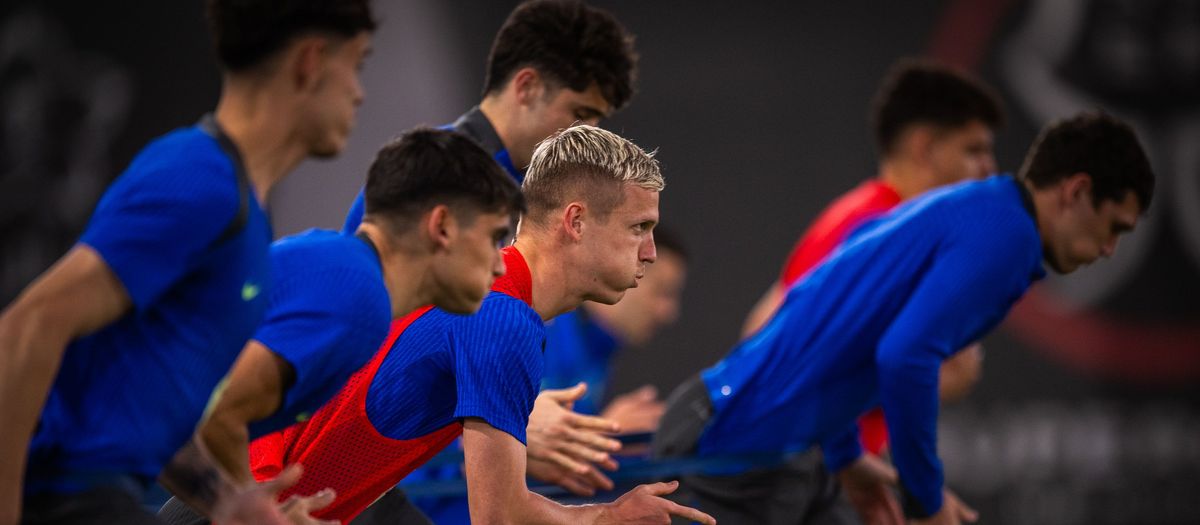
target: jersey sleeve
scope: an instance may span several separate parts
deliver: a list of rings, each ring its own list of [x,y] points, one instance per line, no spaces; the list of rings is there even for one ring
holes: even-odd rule
[[[345,234],[353,234],[361,224],[365,213],[365,187],[357,195],[348,212],[341,231]]]
[[[454,352],[456,363],[457,391],[458,398],[454,418],[478,417],[490,425],[511,435],[523,444],[526,444],[526,425],[537,395],[542,371],[542,355],[545,337],[541,320],[526,304],[517,299],[494,294],[485,304],[488,309],[463,320],[454,334]]]
[[[266,319],[253,337],[290,364],[295,373],[295,380],[287,390],[279,410],[268,419],[251,424],[251,434],[257,436],[303,421],[337,393],[351,375],[368,361],[386,337],[390,321],[390,303],[380,275],[372,268],[326,268],[289,264],[292,274],[280,277],[273,289]],[[273,258],[304,256],[303,252],[286,255],[273,254]],[[273,270],[282,265],[273,264]]]
[[[96,250],[121,282],[136,308],[141,309],[153,303],[176,282],[200,262],[212,244],[232,221],[240,204],[236,177],[230,160],[215,154],[198,158],[163,159],[153,158],[151,153],[143,153],[113,185],[98,204],[80,241]]]
[[[933,262],[901,311],[881,337],[876,355],[882,404],[891,441],[892,458],[898,472],[906,513],[914,517],[925,517],[935,513],[942,507],[943,474],[942,465],[936,454],[936,424],[938,409],[938,376],[940,363],[965,342],[973,339],[998,322],[1027,286],[1028,278],[1020,273],[1030,268],[1023,256],[1030,249],[1011,228],[990,228],[987,232],[977,229],[948,239],[940,246]]]

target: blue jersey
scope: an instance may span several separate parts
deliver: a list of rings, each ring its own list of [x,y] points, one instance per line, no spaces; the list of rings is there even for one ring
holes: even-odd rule
[[[386,337],[391,321],[391,306],[379,259],[373,247],[364,240],[330,231],[310,230],[303,233],[279,240],[271,246],[271,267],[275,282],[265,320],[255,333],[253,338],[287,361],[295,371],[295,380],[286,392],[280,409],[270,417],[250,425],[251,438],[279,430],[299,421],[303,421],[341,389],[351,375],[369,361]]]
[[[68,345],[31,442],[25,488],[27,495],[40,492],[78,492],[104,480],[126,476],[148,484],[192,434],[215,388],[262,319],[270,289],[268,248],[272,235],[268,220],[253,194],[234,145],[218,132],[211,118],[204,123],[170,133],[147,146],[111,186],[98,205],[80,242],[97,251],[131,297],[133,308],[115,322]]]
[[[507,248],[505,259],[508,273],[499,279],[475,315],[464,316],[433,309],[413,321],[396,341],[371,382],[366,399],[366,414],[379,434],[395,440],[417,439],[465,418],[481,418],[491,426],[509,434],[522,443],[526,442],[526,426],[536,398],[541,377],[545,330],[541,319],[530,305],[532,291],[525,263],[515,248]]]
[[[588,389],[584,396],[574,403],[573,411],[586,414],[598,414],[601,410],[611,366],[611,361],[620,346],[619,341],[607,330],[581,308],[560,316],[546,324],[547,346],[542,384],[542,389],[558,389],[571,387],[582,381],[587,383]]]
[[[439,129],[456,131],[474,139],[486,151],[491,154],[496,162],[502,167],[520,184],[524,177],[524,171],[513,164],[511,157],[492,125],[477,105],[471,110],[459,117],[454,123],[440,127]],[[355,232],[362,221],[365,210],[365,189],[360,191],[349,210],[342,228],[343,233],[351,234]]]
[[[546,323],[546,347],[541,385],[542,389],[568,388],[584,380],[588,385],[587,393],[573,404],[573,411],[586,414],[597,414],[601,406],[612,358],[619,346],[618,341],[596,322],[578,310],[561,315]],[[412,502],[417,506],[435,523],[469,523],[469,508],[467,497],[443,497],[410,498]],[[441,481],[462,480],[462,464],[443,464],[439,465],[425,465],[415,470],[403,481],[402,485]],[[461,451],[461,441],[457,441],[457,448]]]
[[[936,451],[939,363],[998,324],[1035,279],[1042,278],[1041,247],[1030,200],[1021,185],[1010,177],[996,177],[935,190],[862,227],[824,262],[789,289],[779,310],[766,326],[702,375],[715,411],[698,444],[699,453],[786,452],[822,445],[830,471],[838,471],[860,455],[855,419],[866,410],[882,403],[891,439],[891,453],[909,504],[917,504],[916,514],[932,513],[941,507],[943,477]]]

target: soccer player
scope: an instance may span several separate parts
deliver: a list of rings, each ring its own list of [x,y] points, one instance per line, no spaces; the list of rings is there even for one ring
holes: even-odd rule
[[[712,524],[710,517],[658,497],[673,490],[673,484],[642,485],[611,504],[566,508],[527,490],[525,472],[544,478],[573,475],[555,463],[526,459],[526,425],[541,381],[544,322],[573,309],[586,300],[615,304],[641,278],[646,264],[656,259],[652,230],[658,219],[658,199],[664,183],[656,161],[635,145],[611,133],[591,126],[576,126],[562,131],[537,147],[523,186],[529,212],[521,218],[515,245],[504,250],[507,275],[497,280],[476,316],[454,316],[438,309],[422,309],[393,324],[389,337],[373,360],[352,378],[345,389],[307,422],[256,440],[251,447],[251,465],[257,478],[267,480],[293,461],[305,465],[306,475],[291,491],[302,494],[333,486],[339,497],[316,516],[348,522],[413,469],[462,434],[472,523],[615,523],[645,517],[661,522],[671,513]]]
[[[197,434],[202,444],[240,484],[254,484],[247,453],[249,439],[304,421],[344,385],[347,379],[373,356],[387,334],[390,321],[428,303],[449,312],[463,314],[477,311],[495,276],[503,273],[498,244],[510,235],[512,220],[525,206],[519,186],[470,138],[445,130],[415,130],[384,147],[372,164],[366,187],[367,213],[355,237],[317,229],[278,241],[271,248],[272,271],[276,279],[265,321],[240,355],[217,403]],[[201,499],[194,507],[207,513],[212,512]]]
[[[70,523],[88,519],[109,523],[154,522],[139,506],[141,494],[194,429],[214,389],[263,317],[271,287],[267,256],[272,233],[262,206],[270,189],[307,156],[334,156],[343,148],[363,96],[358,77],[375,23],[366,0],[332,0],[297,3],[213,0],[207,9],[223,78],[222,93],[215,112],[196,125],[175,131],[149,144],[104,194],[78,244],[20,294],[0,317],[0,457],[0,523]]]
[[[607,406],[601,405],[613,358],[623,345],[647,343],[658,329],[677,318],[686,275],[686,255],[678,238],[657,226],[654,231],[657,260],[647,267],[638,287],[629,290],[618,303],[610,305],[587,301],[575,310],[559,316],[547,323],[541,398],[549,398],[572,407],[576,413],[600,416],[616,423],[624,434],[654,432],[665,407],[652,386],[646,386],[614,398]],[[433,523],[469,523],[468,499],[464,496],[413,498],[412,503],[425,513]],[[422,466],[404,479],[402,485],[440,480],[461,479],[461,464]],[[594,496],[594,485],[574,486],[577,495]],[[358,520],[383,511],[373,505]],[[536,408],[527,429],[541,424],[533,419],[538,413]],[[644,449],[644,443],[621,451],[628,454],[638,446]],[[599,488],[612,489],[606,483]]]
[[[945,488],[936,448],[939,363],[995,326],[1032,283],[1045,275],[1042,263],[1063,274],[1113,253],[1120,235],[1132,229],[1151,203],[1155,176],[1132,128],[1104,114],[1086,113],[1050,124],[1036,139],[1017,178],[998,176],[930,191],[857,230],[841,248],[790,287],[777,314],[760,330],[673,394],[653,448],[661,456],[759,452],[802,453],[819,444],[829,471],[837,473],[852,502],[870,523],[899,523],[899,509],[887,486],[896,479],[860,449],[854,420],[867,409],[882,403],[905,512],[919,524],[973,522],[976,514]],[[683,480],[706,511],[729,523],[793,523],[797,515],[813,523],[822,519],[822,485],[779,476],[775,470],[691,476]],[[815,449],[798,457],[816,472]]]
[[[855,228],[898,205],[931,189],[969,179],[980,179],[994,172],[993,132],[1004,123],[1001,104],[990,88],[958,71],[931,61],[906,59],[899,62],[888,72],[873,100],[871,120],[880,162],[878,175],[840,197],[821,213],[795,245],[780,275],[749,315],[743,328],[743,337],[749,337],[766,322],[779,306],[786,290],[833,251]],[[960,398],[967,392],[979,376],[982,352],[978,344],[972,344],[946,361],[939,375],[943,400]],[[860,438],[867,452],[880,456],[886,446],[887,434],[882,412],[874,408],[860,419]],[[826,475],[819,477],[830,485],[830,493],[836,493],[836,482]],[[854,513],[841,512],[852,521]]]

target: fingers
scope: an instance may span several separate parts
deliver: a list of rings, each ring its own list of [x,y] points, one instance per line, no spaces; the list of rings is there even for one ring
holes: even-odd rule
[[[953,502],[955,506],[955,510],[958,518],[965,522],[972,523],[976,522],[978,519],[978,512],[968,506],[957,497],[952,495]]]
[[[658,391],[656,387],[652,385],[644,385],[630,393],[639,400],[648,401],[655,400],[658,396]]]
[[[320,510],[330,505],[336,499],[336,492],[331,488],[326,488],[319,491],[312,496],[303,499],[302,505],[308,512]]]
[[[292,486],[299,481],[303,473],[303,467],[297,462],[286,467],[273,479],[261,484],[260,487],[272,494],[276,494]]]
[[[686,519],[708,525],[716,525],[716,520],[711,516],[695,509],[677,504],[673,502],[667,501],[667,509],[670,514],[682,517]]]
[[[580,496],[590,497],[595,495],[595,490],[589,485],[580,481],[579,479],[571,476],[566,476],[556,482],[557,484],[575,495]]]
[[[559,451],[551,451],[545,458],[539,458],[550,462],[573,473],[582,475],[588,471],[590,467],[586,463],[582,463],[571,458]]]
[[[667,482],[662,482],[640,485],[633,490],[642,490],[654,496],[663,496],[674,492],[678,487],[678,481],[671,481]]]
[[[561,404],[576,401],[582,397],[587,391],[587,386],[585,382],[581,382],[572,387],[564,389],[550,389],[542,391],[540,395],[553,400]]]
[[[614,433],[620,430],[619,425],[614,421],[600,417],[586,415],[573,412],[569,412],[563,415],[563,420],[570,428],[594,431]]]
[[[560,444],[557,450],[577,460],[599,463],[610,461],[610,457],[607,452],[599,450],[595,450],[595,448],[578,442],[571,442],[567,441]]]
[[[605,490],[612,490],[615,486],[611,479],[599,471],[593,468],[581,476],[584,481],[593,487]]]

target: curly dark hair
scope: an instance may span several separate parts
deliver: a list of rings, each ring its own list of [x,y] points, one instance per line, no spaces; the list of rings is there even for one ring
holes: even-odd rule
[[[1131,190],[1136,197],[1143,213],[1149,208],[1153,196],[1155,177],[1148,158],[1135,132],[1130,125],[1101,111],[1089,111],[1051,122],[1042,130],[1029,151],[1019,173],[1019,178],[1030,181],[1035,188],[1047,187],[1076,173],[1087,173],[1092,179],[1093,204],[1098,206],[1104,199],[1120,203]]]
[[[577,0],[532,0],[517,7],[510,15],[497,34],[488,59],[483,95],[499,92],[517,70],[527,66],[575,91],[582,91],[595,81],[606,101],[616,110],[625,106],[636,92],[636,72],[638,57],[633,44],[634,39],[609,12],[589,6]]]

